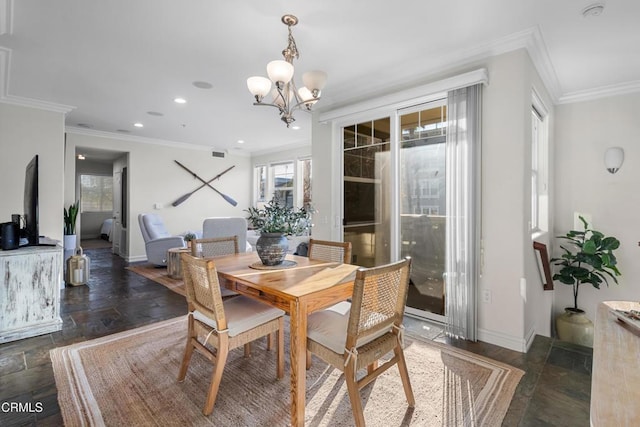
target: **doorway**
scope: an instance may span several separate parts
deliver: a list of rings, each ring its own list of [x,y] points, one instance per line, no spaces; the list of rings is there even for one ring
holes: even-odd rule
[[[446,97],[435,101],[400,110],[393,116],[362,122],[342,128],[343,160],[343,240],[352,242],[353,264],[367,267],[384,264],[406,256],[412,256],[412,268],[406,313],[444,322],[445,308],[444,272],[445,266],[446,193],[445,176]]]

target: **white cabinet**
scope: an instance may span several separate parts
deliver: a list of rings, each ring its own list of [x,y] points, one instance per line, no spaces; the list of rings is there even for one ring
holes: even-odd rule
[[[61,330],[62,322],[59,314],[60,306],[60,290],[62,281],[63,249],[59,246],[38,246],[21,248],[9,251],[0,251],[0,343],[8,342]]]

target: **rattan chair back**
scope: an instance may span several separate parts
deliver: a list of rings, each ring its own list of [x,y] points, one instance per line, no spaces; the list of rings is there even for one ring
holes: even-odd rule
[[[196,239],[192,240],[192,255],[204,258],[210,258],[239,253],[238,236],[227,236],[229,237],[210,238]]]
[[[352,300],[350,315],[347,332],[347,348],[353,348],[358,340],[384,329],[389,329],[393,327],[399,328],[402,322],[408,290],[411,259],[407,258],[400,261],[383,266],[370,268],[362,268],[357,271]]]
[[[352,247],[351,242],[343,242],[309,239],[309,245],[308,256],[310,259],[314,259],[331,262],[339,262],[347,264],[351,264],[351,257]]]
[[[216,269],[213,261],[202,258],[195,257],[186,253],[182,253],[181,257],[183,276],[186,292],[187,300],[190,311],[197,310],[201,312],[208,317],[216,321],[219,330],[223,330],[227,327],[225,318],[221,292]]]

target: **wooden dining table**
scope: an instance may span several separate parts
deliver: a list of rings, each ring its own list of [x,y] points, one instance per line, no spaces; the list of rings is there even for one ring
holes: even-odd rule
[[[307,317],[310,313],[327,307],[351,297],[357,266],[335,262],[320,261],[288,254],[285,261],[292,266],[269,269],[260,266],[257,253],[249,252],[215,258],[215,265],[222,285],[241,294],[257,299],[287,312],[290,316],[291,404],[291,425],[295,427],[304,426],[305,412]]]

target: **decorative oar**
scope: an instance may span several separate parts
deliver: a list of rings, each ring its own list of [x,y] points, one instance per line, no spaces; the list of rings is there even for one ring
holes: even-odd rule
[[[209,187],[219,194],[229,203],[234,206],[238,205],[236,201],[230,197],[222,193],[209,184],[213,181],[219,178],[230,170],[236,166],[234,165],[217,175],[209,181],[205,181],[200,177],[178,161],[174,160],[176,163],[196,178],[203,182],[203,184],[194,190],[190,192],[185,194],[172,203],[174,207],[179,205],[185,201],[193,194],[197,191],[207,186]]]

